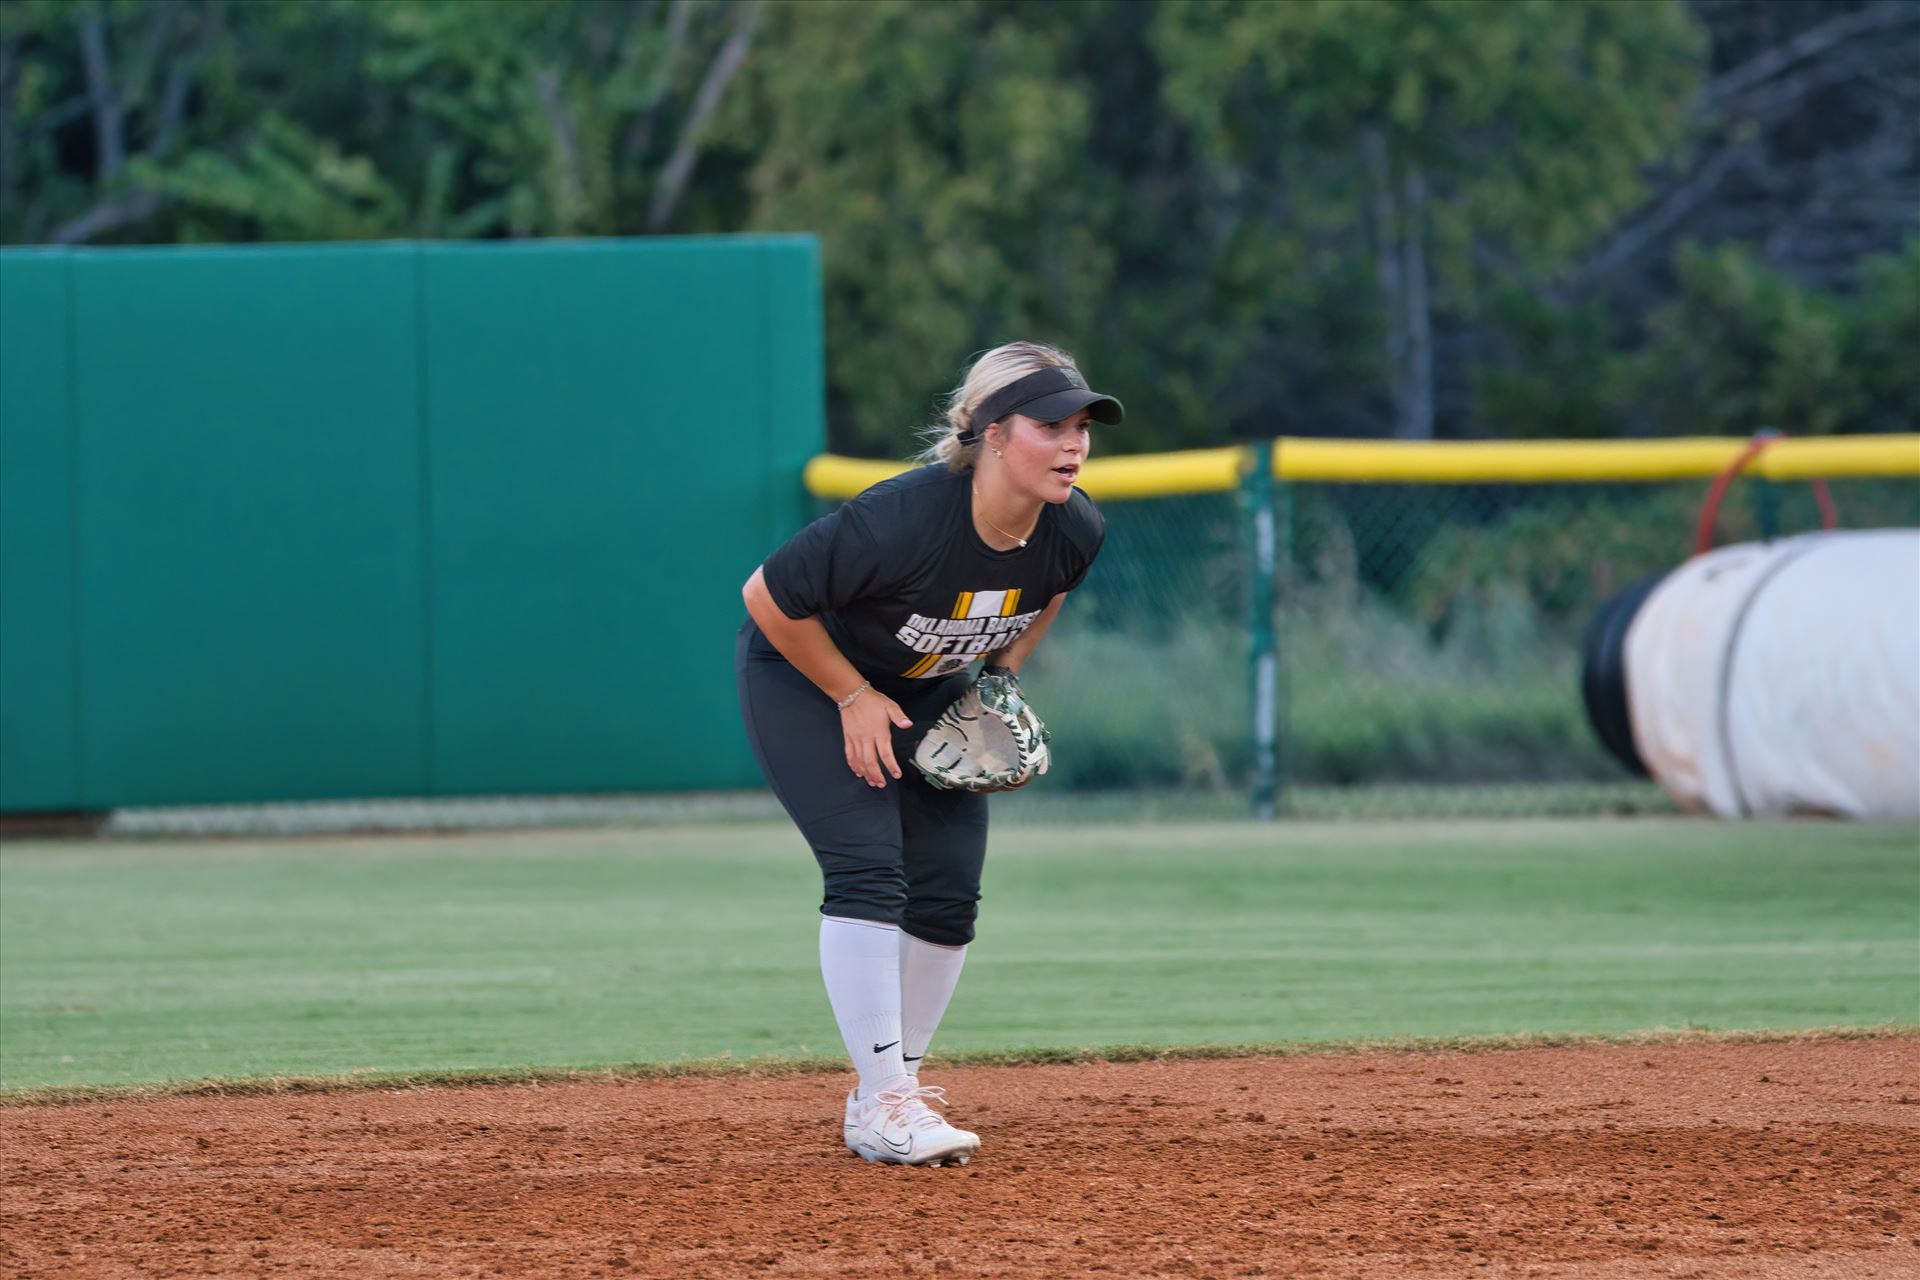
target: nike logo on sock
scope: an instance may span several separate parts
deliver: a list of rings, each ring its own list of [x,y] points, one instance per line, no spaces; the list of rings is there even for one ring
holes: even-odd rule
[[[881,1053],[901,1043],[897,1040],[884,1045],[873,1045],[872,1052],[876,1053]]]
[[[920,1055],[918,1056],[903,1056],[903,1062],[916,1062],[921,1060],[925,1055]]]

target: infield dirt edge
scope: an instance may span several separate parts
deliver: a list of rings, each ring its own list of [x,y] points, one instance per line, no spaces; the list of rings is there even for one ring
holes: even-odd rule
[[[724,1056],[675,1062],[406,1072],[357,1072],[338,1075],[223,1077],[117,1085],[42,1086],[0,1090],[0,1108],[205,1096],[237,1097],[490,1086],[534,1085],[689,1078],[757,1077],[840,1072],[850,1069],[842,1057],[736,1058]],[[1160,1046],[1126,1044],[1072,1048],[1046,1047],[933,1055],[935,1063],[947,1067],[1056,1065],[1060,1064],[1439,1052],[1483,1052],[1576,1047],[1586,1045],[1649,1045],[1683,1043],[1783,1043],[1920,1036],[1920,1023],[1891,1023],[1792,1029],[1747,1029],[1659,1028],[1623,1033],[1522,1033],[1502,1035]]]

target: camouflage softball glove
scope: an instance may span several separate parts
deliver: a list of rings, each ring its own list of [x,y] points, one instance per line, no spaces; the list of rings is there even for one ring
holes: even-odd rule
[[[968,690],[942,713],[916,749],[913,762],[935,788],[986,792],[1017,789],[1048,770],[1050,734],[1022,696],[1016,676],[1006,668],[988,667]]]

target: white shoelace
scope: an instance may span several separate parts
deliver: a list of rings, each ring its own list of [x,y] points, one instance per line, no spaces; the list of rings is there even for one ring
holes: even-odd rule
[[[873,1103],[898,1115],[908,1127],[923,1130],[948,1125],[947,1121],[928,1106],[928,1102],[941,1106],[947,1105],[944,1087],[925,1085],[903,1090],[878,1090],[872,1097]]]

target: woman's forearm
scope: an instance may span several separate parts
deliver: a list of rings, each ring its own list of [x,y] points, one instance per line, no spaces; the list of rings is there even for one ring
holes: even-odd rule
[[[749,614],[774,646],[793,666],[836,702],[861,686],[864,678],[839,650],[817,617],[794,619],[787,616],[772,599],[765,586],[760,568],[756,569],[743,588],[742,595]]]
[[[1062,594],[1055,597],[1020,637],[1011,644],[986,656],[986,664],[1005,667],[1018,674],[1022,666],[1044,636],[1059,612],[1066,595]]]

